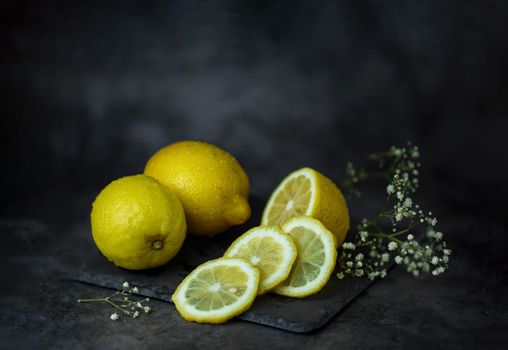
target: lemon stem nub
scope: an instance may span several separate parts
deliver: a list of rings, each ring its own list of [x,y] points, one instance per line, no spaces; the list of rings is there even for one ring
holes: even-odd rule
[[[164,244],[163,241],[159,240],[155,240],[157,241],[153,241],[152,244],[153,249],[158,250],[162,248]]]

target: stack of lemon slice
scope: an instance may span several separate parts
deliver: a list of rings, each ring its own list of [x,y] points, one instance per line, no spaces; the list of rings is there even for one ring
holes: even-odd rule
[[[236,239],[226,251],[223,258],[213,260],[201,265],[188,275],[178,287],[172,297],[177,309],[186,320],[199,322],[216,323],[223,322],[243,312],[249,308],[256,296],[272,291],[285,296],[301,298],[317,293],[326,285],[335,267],[337,255],[337,245],[342,243],[349,226],[349,215],[344,198],[333,182],[313,169],[304,168],[290,174],[274,191],[265,207],[261,226],[253,228]]]

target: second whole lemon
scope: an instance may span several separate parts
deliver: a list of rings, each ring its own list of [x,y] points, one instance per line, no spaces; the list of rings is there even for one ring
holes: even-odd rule
[[[187,220],[189,234],[212,236],[225,230],[232,226],[244,223],[250,216],[251,211],[248,203],[249,185],[249,180],[244,170],[235,158],[223,149],[208,143],[197,141],[182,141],[167,146],[159,150],[149,159],[145,167],[144,174],[153,177],[169,188],[182,202]]]

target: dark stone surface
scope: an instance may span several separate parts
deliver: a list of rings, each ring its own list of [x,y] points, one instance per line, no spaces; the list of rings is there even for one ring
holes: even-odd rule
[[[80,3],[45,1],[3,1],[0,5],[0,90],[3,100],[0,106],[2,209],[0,215],[0,348],[260,348],[485,348],[507,348],[508,340],[507,198],[508,138],[508,3],[504,1],[363,1],[283,2],[193,1]],[[360,162],[367,154],[410,140],[421,146],[423,169],[418,202],[435,213],[454,253],[449,270],[441,277],[412,278],[396,267],[386,279],[377,282],[317,332],[295,334],[238,320],[218,326],[192,324],[182,320],[170,303],[154,301],[155,313],[139,320],[109,321],[109,310],[75,302],[78,297],[102,294],[106,290],[58,278],[79,266],[93,248],[89,230],[90,203],[101,188],[116,177],[140,172],[147,158],[160,146],[185,138],[208,140],[235,154],[252,180],[252,191],[264,199],[285,174],[301,166],[312,166],[339,181],[346,161]],[[363,200],[349,203],[355,219],[376,207],[377,192],[368,190]]]
[[[204,262],[221,257],[233,240],[244,232],[253,227],[259,225],[264,202],[259,198],[251,196],[250,201],[252,209],[251,219],[245,224],[231,229],[212,238],[188,236],[183,247],[175,258],[169,263],[159,268],[140,272],[127,270],[116,267],[104,258],[93,246],[93,242],[87,242],[91,249],[86,249],[84,254],[80,255],[80,264],[75,268],[70,268],[66,277],[76,281],[113,289],[117,289],[125,281],[137,286],[141,295],[166,301],[171,302],[171,296],[178,285],[189,272]],[[323,326],[350,302],[368,287],[372,283],[368,279],[348,278],[341,280],[333,277],[324,289],[317,294],[304,299],[288,298],[269,293],[257,298],[254,303],[248,311],[239,316],[240,319],[293,332],[301,333],[313,331]],[[86,233],[87,227],[79,230]]]

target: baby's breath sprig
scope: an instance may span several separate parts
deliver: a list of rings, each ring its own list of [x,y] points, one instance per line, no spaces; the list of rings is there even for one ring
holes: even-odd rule
[[[138,318],[143,313],[149,314],[152,310],[152,308],[146,305],[150,300],[149,298],[141,298],[138,294],[139,290],[136,286],[131,287],[127,281],[122,284],[122,289],[117,290],[116,292],[107,297],[86,298],[86,299],[81,298],[77,300],[78,303],[93,302],[100,302],[108,304],[116,310],[110,315],[110,319],[115,321],[120,318],[119,313],[134,318]]]
[[[347,163],[346,170],[346,179],[342,182],[342,186],[350,196],[361,196],[361,192],[357,189],[356,185],[365,180],[376,177],[388,180],[385,203],[374,219],[363,219],[349,234],[349,239],[342,247],[342,254],[338,261],[339,269],[337,276],[340,280],[347,275],[359,277],[365,276],[372,280],[385,277],[387,264],[393,259],[395,263],[403,266],[407,272],[416,277],[423,273],[430,273],[434,276],[440,275],[447,269],[451,252],[443,238],[443,233],[436,231],[437,219],[429,212],[425,213],[414,201],[412,197],[419,185],[418,179],[420,164],[418,147],[410,145],[398,148],[393,146],[386,152],[369,155],[369,160],[374,161],[378,168],[374,171],[369,171],[363,168],[357,170],[352,163]],[[414,238],[419,227],[424,226],[426,231],[425,235],[420,241]]]

